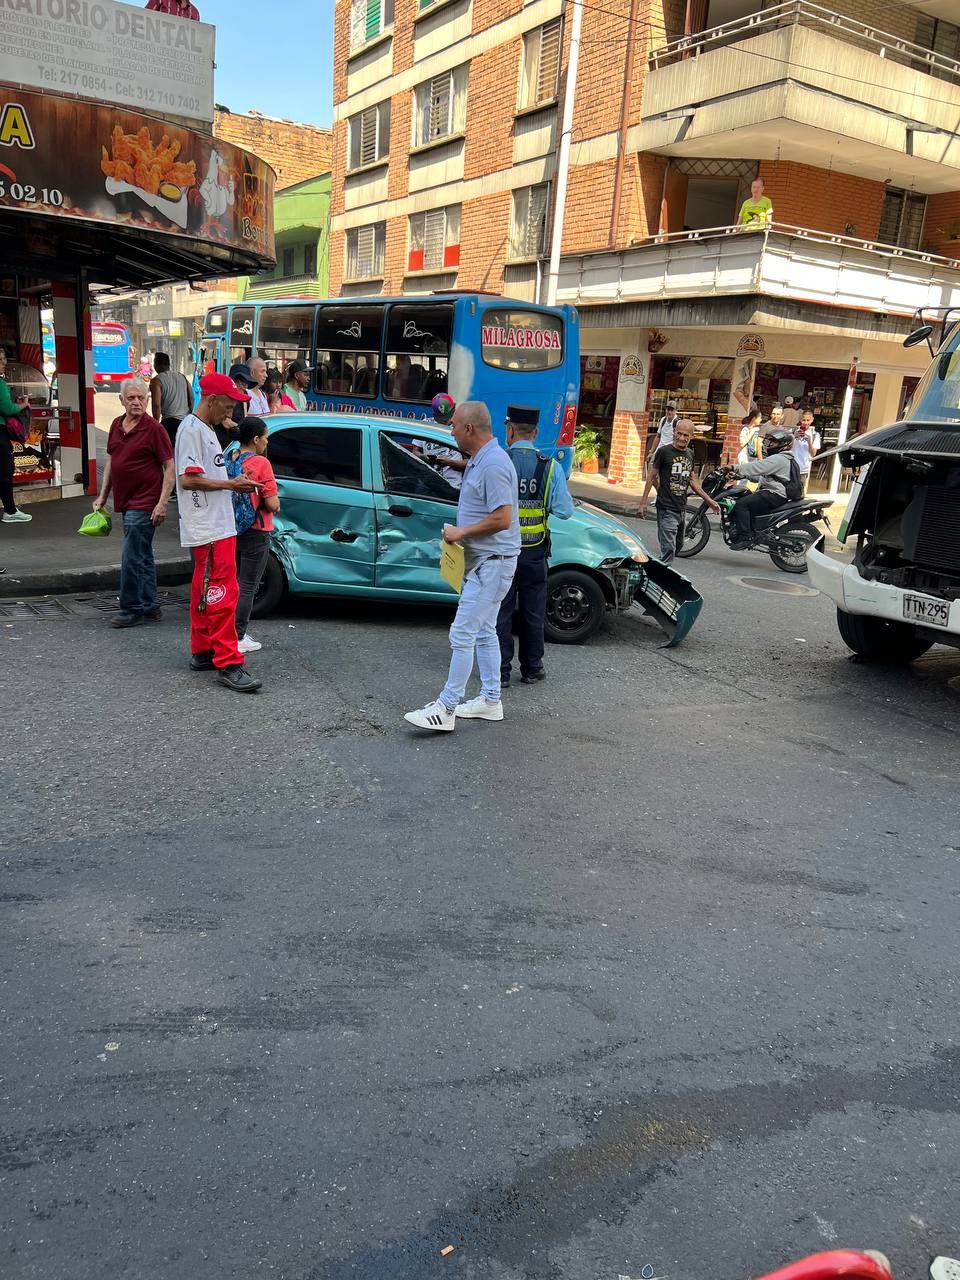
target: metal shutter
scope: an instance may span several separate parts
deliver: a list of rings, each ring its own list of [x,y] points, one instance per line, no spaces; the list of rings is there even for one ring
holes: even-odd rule
[[[360,140],[359,149],[359,162],[361,166],[373,163],[377,158],[377,129],[378,107],[369,107],[361,113],[359,121]]]
[[[553,99],[557,94],[561,47],[561,20],[557,19],[542,27],[540,33],[540,46],[537,80],[536,103]]]
[[[424,142],[446,135],[450,130],[450,107],[452,92],[452,70],[435,77],[430,82],[428,91],[427,118]]]
[[[446,234],[446,212],[441,209],[424,213],[424,269],[435,269],[443,266]]]
[[[356,237],[357,248],[356,253],[357,262],[355,274],[357,278],[364,278],[372,276],[375,270],[375,225],[357,228]]]
[[[548,184],[544,184],[528,189],[528,205],[525,244],[522,251],[525,256],[539,256],[544,250],[548,195]]]

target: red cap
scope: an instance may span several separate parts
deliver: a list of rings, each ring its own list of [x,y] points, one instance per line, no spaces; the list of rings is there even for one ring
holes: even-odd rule
[[[238,402],[247,402],[250,398],[245,392],[241,390],[231,378],[224,374],[218,373],[208,373],[200,379],[200,391],[203,396],[210,396],[225,395]]]

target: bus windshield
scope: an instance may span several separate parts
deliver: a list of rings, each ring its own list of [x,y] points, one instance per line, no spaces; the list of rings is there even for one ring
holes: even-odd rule
[[[960,426],[960,322],[953,327],[946,341],[927,369],[915,391],[910,409],[905,416],[907,420],[933,421],[949,423]]]
[[[549,308],[533,303],[486,294],[455,293],[393,298],[374,297],[244,303],[210,309],[199,351],[198,371],[226,371],[258,354],[283,375],[295,360],[310,371],[298,374],[297,390],[306,394],[309,411],[358,412],[431,422],[433,397],[445,391],[457,402],[480,399],[488,406],[498,438],[504,443],[506,415],[512,405],[539,410],[538,448],[551,454],[569,471],[579,392],[579,336],[576,310],[567,306]]]

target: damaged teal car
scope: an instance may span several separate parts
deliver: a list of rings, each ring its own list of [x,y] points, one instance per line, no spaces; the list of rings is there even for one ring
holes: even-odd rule
[[[271,416],[268,456],[277,477],[281,508],[276,518],[269,559],[252,614],[262,618],[277,608],[285,596],[336,596],[453,604],[457,598],[439,573],[439,549],[442,524],[455,522],[458,493],[436,452],[458,453],[448,430],[398,418],[345,414],[289,413]],[[581,502],[570,520],[550,520],[551,545],[545,638],[555,643],[581,643],[597,631],[607,614],[626,611],[635,603],[656,620],[674,646],[690,631],[702,607],[702,598],[684,576],[650,556],[635,533],[613,517]]]

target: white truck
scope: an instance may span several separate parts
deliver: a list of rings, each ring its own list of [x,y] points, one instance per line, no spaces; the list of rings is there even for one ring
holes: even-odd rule
[[[934,356],[903,420],[852,438],[836,450],[845,466],[859,469],[839,536],[841,541],[856,540],[852,563],[827,555],[821,544],[807,555],[811,584],[836,603],[839,632],[849,648],[865,659],[893,663],[912,662],[936,643],[960,647],[960,322],[955,309],[939,324],[939,347],[930,342],[935,328],[925,323],[907,338],[905,346],[927,341]]]

